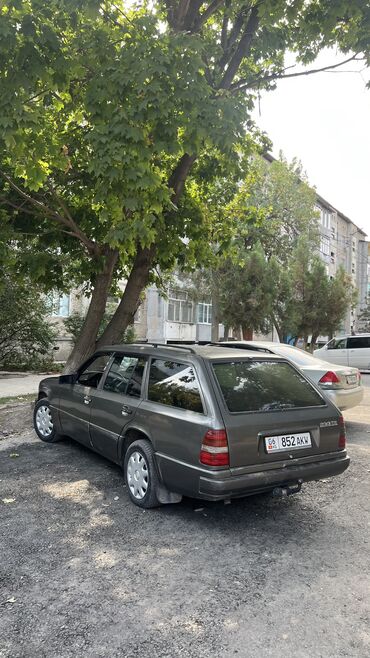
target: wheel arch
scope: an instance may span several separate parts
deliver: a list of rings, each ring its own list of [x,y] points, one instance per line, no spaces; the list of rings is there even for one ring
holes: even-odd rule
[[[134,442],[138,440],[147,440],[151,444],[154,450],[153,443],[148,432],[140,428],[134,427],[129,427],[121,438],[119,448],[119,460],[121,464],[123,464],[126,453],[130,445]]]

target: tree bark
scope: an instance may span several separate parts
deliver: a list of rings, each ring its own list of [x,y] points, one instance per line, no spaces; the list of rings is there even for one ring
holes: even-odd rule
[[[107,254],[103,271],[99,272],[96,277],[89,307],[81,332],[62,372],[66,374],[76,371],[80,364],[88,358],[94,351],[96,339],[100,324],[105,312],[106,304],[112,281],[114,271],[118,258],[118,252],[110,250]]]
[[[253,330],[249,328],[244,325],[242,325],[242,332],[243,340],[247,340],[249,341],[253,340]]]
[[[219,297],[218,292],[217,277],[217,273],[213,270],[211,274],[212,280],[212,293],[211,297],[212,305],[212,314],[211,337],[211,342],[219,342],[219,332],[220,314]]]
[[[156,249],[154,244],[149,248],[139,248],[124,291],[119,305],[116,310],[114,315],[97,343],[98,348],[120,342],[122,335],[129,325],[133,323],[135,314],[140,302],[140,296],[142,292],[148,285]]]

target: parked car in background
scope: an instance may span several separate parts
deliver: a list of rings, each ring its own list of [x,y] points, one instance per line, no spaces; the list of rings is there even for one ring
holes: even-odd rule
[[[364,393],[363,387],[361,383],[361,376],[358,369],[344,366],[336,366],[328,362],[318,358],[298,348],[281,343],[262,341],[231,341],[219,343],[220,345],[240,348],[255,351],[264,351],[271,354],[276,354],[286,358],[293,362],[310,379],[319,386],[337,407],[342,410],[348,409],[357,405],[362,401]]]
[[[323,347],[314,351],[314,356],[339,365],[353,366],[361,370],[370,370],[370,334],[360,334],[358,335],[351,335],[333,338]]]
[[[348,467],[344,421],[336,406],[298,369],[287,360],[273,354],[249,352],[217,346],[179,346],[130,344],[113,346],[100,350],[73,374],[47,378],[40,383],[39,394],[34,410],[34,427],[40,439],[51,444],[66,434],[123,467],[129,496],[136,505],[147,508],[181,500],[182,495],[209,500],[231,499],[264,491],[273,491],[278,495],[294,493],[300,490],[302,482],[340,474]]]

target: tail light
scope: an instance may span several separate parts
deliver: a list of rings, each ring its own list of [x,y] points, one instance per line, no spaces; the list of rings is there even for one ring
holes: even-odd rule
[[[210,429],[206,433],[203,439],[200,454],[200,463],[210,466],[229,466],[229,452],[227,436],[225,429],[214,430]]]
[[[346,447],[346,433],[345,424],[343,416],[340,416],[339,421],[339,435],[338,448],[341,449],[345,449]]]
[[[319,381],[319,385],[324,385],[325,388],[339,388],[338,384],[341,385],[341,381],[337,374],[335,372],[331,371],[327,371]]]

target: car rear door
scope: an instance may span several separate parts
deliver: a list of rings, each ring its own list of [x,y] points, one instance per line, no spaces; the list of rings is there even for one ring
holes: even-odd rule
[[[228,436],[231,473],[236,475],[256,470],[272,468],[283,461],[299,458],[312,458],[313,456],[336,451],[338,447],[339,429],[339,414],[336,408],[312,386],[297,368],[285,361],[259,360],[254,359],[246,362],[222,362],[212,363],[221,397],[220,403]]]
[[[100,387],[91,396],[90,434],[93,448],[114,462],[118,462],[118,442],[127,425],[131,423],[142,400],[141,395],[141,389],[147,361],[145,357],[122,353],[117,353],[112,360]]]
[[[370,337],[366,336],[355,336],[347,339],[348,350],[349,358],[349,365],[357,368],[361,370],[366,370],[370,369]]]

